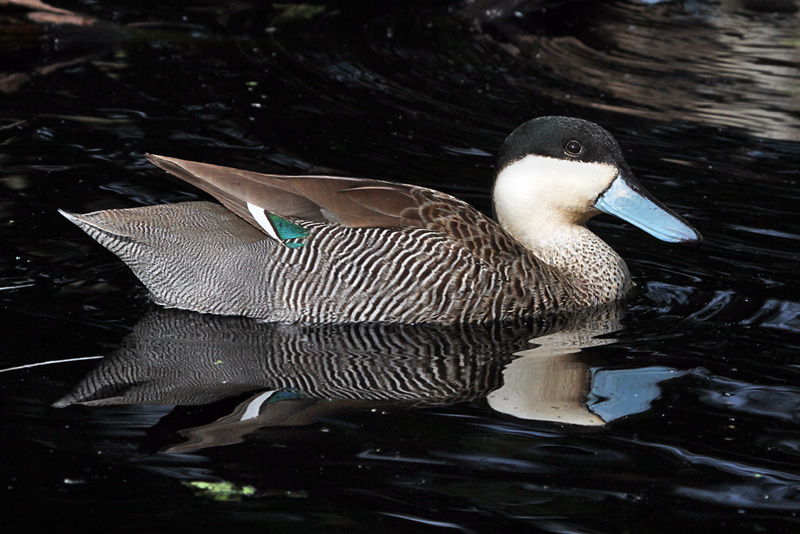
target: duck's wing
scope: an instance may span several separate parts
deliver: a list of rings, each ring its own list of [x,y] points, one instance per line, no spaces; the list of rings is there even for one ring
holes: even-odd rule
[[[355,228],[408,226],[425,228],[447,235],[486,260],[505,254],[520,255],[520,245],[495,223],[464,202],[438,191],[422,187],[370,179],[328,176],[300,176],[272,175],[148,154],[148,159],[157,166],[212,195],[229,209],[262,231],[275,238],[274,221],[271,215],[298,220],[335,223]]]
[[[228,208],[258,228],[263,229],[252,213],[253,206],[280,216],[318,222],[331,222],[353,227],[390,227],[403,225],[402,219],[405,209],[413,205],[410,193],[411,187],[368,179],[328,176],[293,176],[264,174],[227,167],[201,163],[154,155],[147,155],[148,159],[157,166],[212,195]]]

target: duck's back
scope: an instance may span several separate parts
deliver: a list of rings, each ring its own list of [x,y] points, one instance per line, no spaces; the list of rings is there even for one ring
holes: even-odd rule
[[[484,235],[477,247],[465,247],[463,242],[446,234],[419,227],[377,228],[353,228],[331,223],[307,223],[310,234],[302,246],[294,249],[268,237],[224,207],[210,202],[191,202],[69,216],[82,229],[125,261],[151,292],[154,300],[165,306],[216,314],[243,315],[273,321],[322,323],[378,321],[393,322],[477,322],[509,318],[559,309],[565,302],[564,282],[559,273],[543,265],[503,234],[496,235],[498,252],[493,254],[492,238]]]

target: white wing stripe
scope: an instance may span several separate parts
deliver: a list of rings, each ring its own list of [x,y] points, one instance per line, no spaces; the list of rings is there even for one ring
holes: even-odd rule
[[[247,203],[248,209],[256,221],[264,230],[271,237],[281,242],[274,227],[266,216],[264,209],[250,203]]]

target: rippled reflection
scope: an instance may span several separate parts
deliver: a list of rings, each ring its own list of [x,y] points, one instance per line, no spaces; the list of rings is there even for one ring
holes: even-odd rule
[[[664,2],[564,3],[553,8],[522,2],[477,2],[469,12],[488,35],[502,43],[511,55],[550,75],[536,86],[549,97],[560,101],[665,121],[685,121],[742,128],[768,138],[798,140],[800,101],[797,97],[800,79],[800,24],[795,2],[745,2],[728,0],[720,4],[696,2]],[[491,9],[493,4],[501,4],[501,9]]]
[[[449,326],[376,324],[309,326],[264,323],[242,318],[220,317],[157,308],[143,318],[121,348],[110,355],[54,406],[63,407],[77,403],[93,406],[121,404],[204,405],[246,393],[246,398],[228,415],[206,424],[178,430],[187,442],[167,449],[172,452],[236,443],[260,427],[308,425],[327,413],[380,408],[438,406],[485,398],[493,409],[519,418],[596,426],[623,416],[647,410],[650,402],[659,395],[658,382],[681,375],[665,367],[607,371],[593,364],[590,356],[578,355],[582,348],[612,343],[614,339],[598,337],[620,330],[619,309],[613,306],[577,316],[552,318],[535,323]]]
[[[698,226],[708,240],[700,247],[667,250],[620,225],[598,219],[594,226],[625,258],[642,290],[629,304],[623,331],[601,337],[616,343],[561,355],[561,332],[540,327],[479,334],[435,351],[428,346],[447,335],[417,331],[416,349],[369,342],[361,355],[282,359],[273,352],[276,339],[311,347],[293,334],[243,329],[233,320],[189,326],[173,318],[144,319],[127,343],[88,375],[67,401],[116,399],[131,406],[48,408],[83,377],[85,361],[2,373],[4,498],[25,523],[49,516],[61,530],[72,517],[114,529],[196,525],[195,509],[209,511],[226,530],[238,522],[300,532],[396,530],[427,524],[481,532],[541,530],[567,532],[706,530],[793,532],[797,525],[800,443],[797,414],[800,409],[798,242],[798,2],[781,0],[701,1],[455,0],[451,2],[317,2],[302,12],[287,4],[215,1],[158,7],[122,0],[58,4],[136,31],[109,46],[76,32],[68,43],[54,27],[31,26],[20,9],[10,14],[28,34],[1,34],[3,108],[0,124],[0,294],[5,368],[104,353],[147,307],[145,291],[115,259],[75,236],[55,208],[82,210],[193,200],[196,193],[145,169],[144,151],[270,172],[305,173],[321,170],[424,184],[456,194],[488,212],[491,163],[504,135],[522,120],[541,114],[575,115],[600,122],[617,136],[635,172]],[[537,422],[563,414],[598,426]],[[263,341],[264,351],[245,349],[237,333]],[[208,500],[239,491],[241,506]],[[396,335],[385,329],[371,334],[388,341]],[[461,349],[463,375],[453,373]],[[358,334],[327,333],[333,341]],[[247,372],[227,370],[226,359]]]

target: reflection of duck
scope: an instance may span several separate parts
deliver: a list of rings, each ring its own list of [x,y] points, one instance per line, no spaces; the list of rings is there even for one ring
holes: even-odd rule
[[[613,137],[598,125],[577,118],[545,117],[526,122],[508,137],[501,151],[493,198],[499,224],[451,196],[427,188],[365,179],[311,176],[294,177],[261,174],[152,155],[153,163],[216,196],[226,208],[203,201],[65,216],[123,259],[150,290],[155,301],[166,306],[220,314],[246,315],[276,321],[321,323],[378,321],[389,322],[476,322],[582,308],[621,299],[632,286],[626,263],[607,245],[584,226],[587,220],[602,211],[617,215],[665,241],[692,241],[701,238],[694,229],[651,197],[633,178]]]
[[[195,408],[189,420],[182,420],[178,409],[169,421],[188,442],[174,447],[191,449],[237,442],[245,435],[263,427],[308,425],[328,413],[366,409],[444,405],[487,397],[490,408],[521,418],[593,426],[647,408],[647,402],[659,394],[657,390],[644,398],[641,388],[630,391],[643,380],[627,380],[626,391],[610,391],[596,388],[599,376],[610,371],[591,369],[586,356],[576,356],[581,348],[609,343],[596,337],[619,329],[617,306],[568,317],[554,317],[546,321],[525,324],[447,325],[400,325],[378,324],[327,325],[287,325],[158,309],[144,317],[119,349],[107,357],[69,393],[53,405],[60,408],[75,404],[98,406],[125,404],[206,405],[212,421],[203,423],[202,408]],[[604,399],[614,399],[613,411],[603,405]],[[636,405],[626,407],[625,397],[636,398]],[[587,404],[590,395],[599,401],[590,409]],[[232,408],[228,399],[237,399],[238,405]],[[618,378],[604,383],[626,383]]]
[[[252,391],[275,390],[302,391],[305,398],[322,399],[344,399],[400,403],[445,404],[478,397],[495,387],[503,365],[518,351],[529,347],[528,338],[560,326],[565,320],[520,325],[410,325],[388,324],[300,325],[260,322],[245,318],[213,316],[180,311],[155,309],[142,319],[120,349],[109,356],[78,385],[73,393],[59,400],[58,407],[78,402],[93,405],[118,404],[163,404],[200,405]]]

